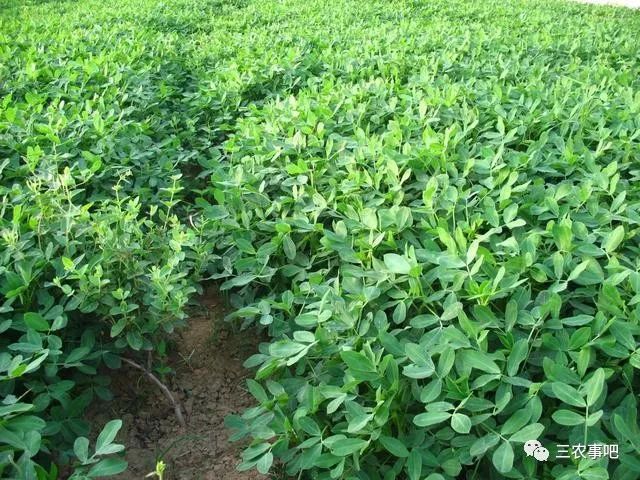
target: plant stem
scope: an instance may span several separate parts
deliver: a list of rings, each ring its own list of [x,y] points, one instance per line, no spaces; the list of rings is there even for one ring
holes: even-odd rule
[[[169,389],[151,372],[141,365],[127,358],[121,357],[122,361],[144,372],[148,378],[158,386],[169,400],[173,406],[175,414],[179,423],[181,427],[186,428],[186,423],[183,416],[181,407],[179,403],[175,399]]]
[[[584,434],[584,444],[588,446],[588,426],[589,410],[589,406],[587,402],[585,413],[585,417]]]

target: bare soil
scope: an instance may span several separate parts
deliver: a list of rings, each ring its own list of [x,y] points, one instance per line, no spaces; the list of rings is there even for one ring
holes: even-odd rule
[[[189,319],[188,326],[178,334],[169,363],[176,373],[165,379],[166,384],[182,405],[187,425],[186,431],[181,428],[176,419],[173,408],[157,387],[146,378],[143,372],[124,366],[113,381],[114,400],[102,404],[99,411],[91,415],[92,425],[101,425],[113,418],[123,418],[123,427],[117,441],[126,445],[126,458],[130,466],[125,473],[113,478],[119,480],[138,480],[154,470],[156,459],[161,458],[167,465],[165,480],[262,480],[269,478],[254,471],[240,472],[236,471],[242,445],[231,444],[228,440],[229,432],[224,425],[224,419],[228,414],[239,413],[252,404],[252,397],[246,392],[245,381],[249,373],[242,365],[246,358],[256,352],[261,338],[253,332],[234,332],[223,320],[223,303],[214,292],[209,292],[200,299],[202,308]]]

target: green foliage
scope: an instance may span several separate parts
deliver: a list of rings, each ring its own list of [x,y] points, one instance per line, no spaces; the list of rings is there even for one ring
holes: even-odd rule
[[[116,436],[122,425],[121,420],[113,420],[106,424],[98,436],[96,441],[94,453],[89,457],[89,440],[84,437],[78,437],[75,441],[73,447],[74,453],[83,467],[78,468],[70,478],[73,480],[84,480],[113,475],[123,472],[127,468],[127,463],[123,460],[115,458],[100,459],[101,456],[117,453],[124,450],[124,445],[113,443]]]
[[[639,313],[640,104],[637,32],[640,26],[636,13],[555,2],[377,1],[203,1],[199,0],[23,3],[3,1],[0,56],[1,263],[0,356],[3,401],[0,431],[0,461],[7,475],[46,478],[57,456],[78,458],[78,476],[121,468],[116,459],[92,464],[82,412],[94,396],[109,397],[100,366],[116,367],[122,349],[148,350],[184,319],[182,309],[202,268],[228,292],[235,308],[231,318],[266,327],[272,338],[246,364],[258,370],[247,386],[259,405],[227,420],[236,439],[250,437],[240,468],[269,472],[277,462],[298,478],[448,480],[457,478],[634,479],[640,475],[637,414]],[[537,438],[545,444],[619,443],[620,460],[535,461],[522,453],[523,442]]]
[[[155,470],[146,475],[145,478],[153,477],[157,477],[158,479],[159,480],[163,480],[164,476],[164,472],[166,468],[166,464],[161,460],[160,460],[156,462]]]
[[[260,405],[228,420],[237,438],[252,437],[239,468],[265,471],[279,458],[289,475],[320,479],[467,478],[637,478],[639,450],[630,440],[637,429],[637,355],[640,313],[638,157],[640,153],[637,48],[631,40],[638,18],[616,12],[591,14],[583,7],[543,5],[523,8],[515,4],[420,3],[334,2],[320,6],[289,2],[282,8],[295,8],[304,21],[290,23],[288,33],[314,39],[316,56],[325,71],[294,92],[246,112],[224,145],[222,161],[209,169],[212,185],[196,203],[219,222],[210,225],[222,257],[212,270],[238,306],[231,317],[268,326],[272,341],[246,362],[258,372],[249,389]],[[533,438],[551,446],[558,444],[619,443],[621,460],[536,461],[525,457],[522,445]],[[270,3],[266,14],[279,8]],[[626,435],[619,426],[631,425]]]
[[[196,219],[188,223],[178,220],[182,195],[180,164],[193,153],[185,152],[171,131],[175,126],[164,108],[151,100],[154,95],[162,96],[162,88],[136,90],[162,75],[147,70],[154,53],[146,53],[142,45],[131,51],[126,45],[94,58],[85,34],[108,45],[111,37],[94,31],[95,23],[76,29],[72,17],[47,14],[51,6],[41,5],[33,15],[3,9],[1,17],[0,78],[0,324],[0,477],[26,479],[57,478],[57,465],[78,466],[74,478],[104,477],[123,470],[127,464],[113,456],[121,450],[99,439],[93,456],[87,453],[87,438],[93,433],[83,414],[94,399],[110,400],[108,369],[118,369],[122,351],[151,351],[159,345],[162,335],[185,323],[184,305],[197,287],[195,282],[211,248],[201,241],[202,222]],[[124,68],[118,68],[127,54],[132,61]],[[80,26],[83,13],[79,11],[75,19]],[[134,106],[151,102],[144,109]]]
[[[33,461],[40,451],[55,453],[64,463],[70,451],[60,450],[60,445],[70,445],[78,435],[88,435],[90,425],[82,418],[84,410],[95,397],[107,400],[111,397],[103,366],[113,369],[120,366],[119,353],[126,349],[152,350],[163,332],[169,332],[184,319],[183,307],[195,287],[187,276],[197,266],[187,256],[198,242],[196,233],[184,227],[171,215],[165,225],[144,211],[139,199],[123,197],[84,204],[73,201],[82,191],[80,177],[86,182],[92,175],[67,169],[44,182],[39,172],[29,176],[21,187],[3,188],[2,193],[6,201],[1,224],[0,288],[3,296],[0,318],[3,333],[0,342],[0,392],[5,406],[1,412],[3,439],[11,448],[4,452],[3,466],[16,469],[20,478],[36,478]],[[114,469],[118,460],[109,460],[88,473],[89,477]]]

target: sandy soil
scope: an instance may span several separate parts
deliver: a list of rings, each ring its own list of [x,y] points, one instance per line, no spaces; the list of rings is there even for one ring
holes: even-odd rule
[[[166,381],[175,396],[180,399],[186,415],[187,430],[183,432],[176,420],[172,407],[160,391],[135,369],[124,367],[113,382],[114,400],[100,405],[91,417],[92,424],[102,425],[111,418],[123,418],[123,428],[117,440],[126,445],[129,467],[126,473],[113,478],[117,480],[139,480],[154,469],[156,457],[161,456],[167,465],[165,480],[264,480],[268,479],[254,471],[240,473],[235,470],[242,446],[228,443],[229,431],[224,428],[224,419],[228,414],[239,413],[252,404],[252,397],[246,392],[244,380],[249,373],[242,365],[245,359],[256,351],[260,340],[255,334],[235,333],[224,323],[221,303],[215,294],[208,293],[201,300],[203,309],[192,316],[187,327],[176,337],[175,353],[169,362],[177,374]]]

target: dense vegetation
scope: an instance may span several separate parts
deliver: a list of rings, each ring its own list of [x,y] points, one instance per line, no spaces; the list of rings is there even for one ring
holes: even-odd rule
[[[109,422],[89,452],[90,427],[82,415],[94,398],[109,399],[109,374],[127,358],[162,357],[166,333],[185,323],[184,307],[203,279],[219,281],[245,328],[266,328],[272,340],[246,362],[257,374],[248,386],[259,404],[241,416],[227,419],[237,438],[251,439],[239,468],[282,472],[297,478],[334,479],[634,479],[640,476],[637,409],[640,324],[640,14],[631,11],[554,2],[387,1],[211,0],[45,2],[0,0],[0,399],[0,477],[57,479],[57,466],[72,467],[76,479],[103,476],[127,468],[114,441],[120,422]],[[553,460],[555,444],[619,444],[621,458]],[[546,464],[525,456],[521,444],[537,437],[552,453]]]

